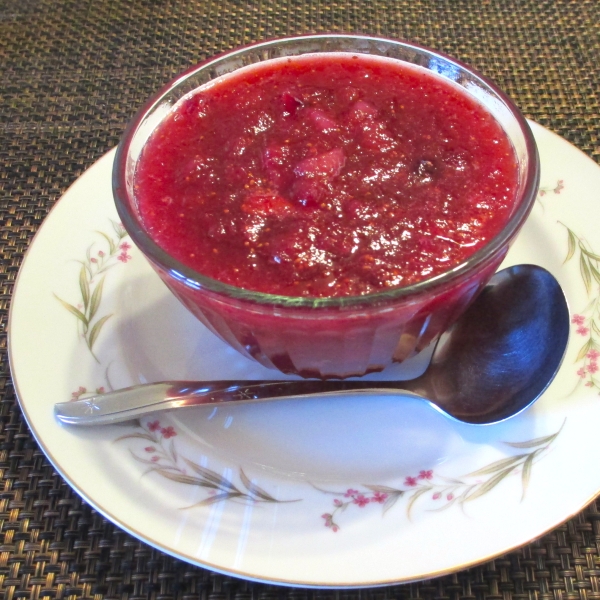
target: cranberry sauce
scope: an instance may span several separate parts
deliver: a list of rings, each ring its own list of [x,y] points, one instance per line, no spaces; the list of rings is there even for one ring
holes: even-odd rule
[[[497,122],[481,105],[457,87],[432,74],[385,59],[340,53],[325,56],[312,55],[268,61],[219,79],[181,100],[152,134],[140,157],[135,176],[135,193],[142,221],[155,242],[179,261],[206,276],[246,289],[290,296],[326,297],[363,295],[412,284],[454,268],[500,232],[512,212],[517,181],[517,166],[514,150]]]

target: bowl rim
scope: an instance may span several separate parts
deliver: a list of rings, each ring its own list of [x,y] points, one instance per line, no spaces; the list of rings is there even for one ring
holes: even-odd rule
[[[135,114],[126,127],[117,148],[112,175],[112,189],[117,211],[124,227],[134,242],[150,262],[187,287],[196,290],[208,291],[234,300],[241,300],[263,305],[305,308],[342,308],[356,306],[387,304],[402,299],[406,299],[445,287],[455,280],[459,282],[479,266],[483,267],[512,240],[527,218],[534,204],[540,180],[540,162],[536,143],[529,124],[513,100],[491,80],[469,65],[442,52],[408,41],[386,37],[343,33],[322,33],[277,38],[251,43],[220,53],[202,61],[179,74],[150,97]],[[340,39],[387,43],[439,57],[467,72],[491,91],[511,113],[523,135],[528,162],[520,202],[503,228],[481,248],[453,268],[440,274],[413,284],[357,296],[314,297],[310,296],[288,296],[250,290],[228,284],[202,274],[180,262],[165,251],[146,233],[133,209],[133,201],[127,192],[126,173],[127,158],[133,139],[147,115],[175,89],[200,72],[218,64],[222,61],[251,50],[302,41]],[[337,51],[352,53],[343,49]]]

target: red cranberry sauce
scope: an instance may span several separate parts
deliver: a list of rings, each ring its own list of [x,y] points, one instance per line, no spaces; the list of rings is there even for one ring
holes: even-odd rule
[[[363,295],[410,284],[433,277],[461,263],[499,232],[512,212],[517,182],[517,166],[514,150],[497,122],[483,107],[452,84],[422,70],[383,59],[341,53],[326,56],[314,55],[269,61],[223,77],[179,102],[150,137],[136,166],[135,191],[142,222],[157,244],[184,264],[209,277],[249,290],[291,296],[329,297]]]

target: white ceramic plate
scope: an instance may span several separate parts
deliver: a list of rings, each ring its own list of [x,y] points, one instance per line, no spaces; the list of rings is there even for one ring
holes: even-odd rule
[[[91,504],[111,520],[143,541],[184,560],[240,577],[292,585],[358,587],[417,580],[461,569],[529,542],[583,508],[600,490],[600,445],[596,443],[600,421],[600,376],[596,378],[600,351],[600,167],[556,135],[533,124],[542,159],[542,190],[532,214],[506,263],[538,263],[553,272],[566,290],[573,317],[569,351],[557,379],[532,410],[503,424],[486,427],[458,426],[416,400],[381,398],[354,400],[308,400],[252,406],[227,406],[160,415],[135,423],[86,430],[61,426],[53,419],[53,404],[103,389],[162,379],[273,378],[275,374],[236,354],[195,321],[172,297],[119,226],[111,195],[112,151],[88,170],[66,193],[45,221],[27,254],[15,288],[10,317],[10,360],[19,400],[39,444],[65,479]],[[395,378],[418,366],[409,364],[370,378]]]

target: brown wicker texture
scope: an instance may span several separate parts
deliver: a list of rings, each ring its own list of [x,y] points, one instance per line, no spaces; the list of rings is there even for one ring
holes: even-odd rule
[[[600,503],[593,505],[538,541],[478,567],[429,581],[370,590],[328,591],[294,589],[251,583],[211,573],[160,553],[119,530],[83,502],[55,472],[29,432],[16,403],[8,369],[6,327],[12,287],[25,249],[51,206],[83,171],[116,143],[128,119],[146,97],[183,68],[217,52],[252,41],[284,35],[324,31],[360,32],[409,39],[444,51],[470,63],[495,80],[515,99],[526,115],[558,133],[599,161],[600,99],[598,79],[600,60],[600,3],[596,0],[275,0],[0,0],[0,351],[2,355],[0,391],[0,590],[5,598],[82,598],[244,600],[307,599],[324,600],[395,599],[468,600],[477,598],[579,600],[600,598]],[[449,549],[462,540],[448,540]]]

